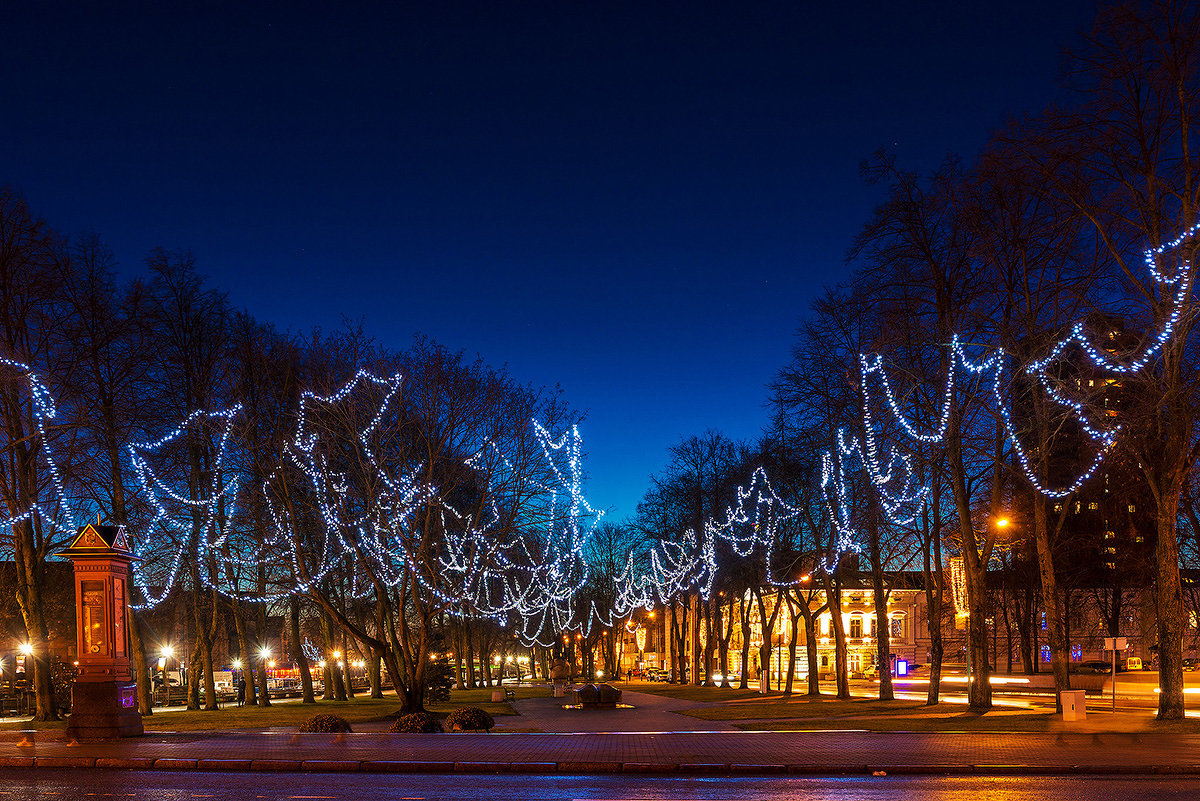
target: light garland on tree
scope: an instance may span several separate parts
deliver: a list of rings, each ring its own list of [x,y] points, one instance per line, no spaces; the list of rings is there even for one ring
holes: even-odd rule
[[[35,436],[24,442],[4,442],[5,450],[24,447],[31,456],[43,464],[50,477],[50,498],[46,500],[30,499],[28,507],[22,508],[22,499],[11,496],[7,498],[7,514],[0,518],[0,525],[10,529],[27,522],[41,525],[44,539],[49,541],[59,534],[71,534],[75,529],[75,516],[46,427],[57,417],[57,406],[51,393],[40,377],[28,364],[0,356],[0,370],[9,371],[19,376],[17,380],[28,393],[32,420],[36,431]],[[4,541],[3,550],[7,550],[15,544],[11,538]]]

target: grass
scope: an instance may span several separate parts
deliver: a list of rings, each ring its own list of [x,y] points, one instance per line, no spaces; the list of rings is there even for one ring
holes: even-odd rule
[[[195,710],[162,712],[142,718],[146,731],[162,731],[259,730],[269,728],[292,728],[316,714],[335,714],[352,723],[381,720],[399,710],[397,695],[388,691],[382,699],[374,699],[362,694],[349,701],[319,701],[314,705],[305,705],[296,701],[276,702],[269,708],[225,706],[217,711]],[[491,689],[452,690],[449,703],[425,703],[429,712],[444,714],[462,706],[479,706],[494,717],[517,715],[508,702],[491,703]],[[17,721],[0,724],[0,730],[60,730],[65,728],[66,721],[39,722],[31,721]],[[515,688],[516,699],[549,695],[547,688]]]
[[[1200,719],[1189,718],[1182,721],[1160,722],[1154,720],[1149,709],[1129,710],[1115,716],[1094,707],[1085,721],[1067,724],[1053,714],[1053,709],[1035,709],[998,706],[988,713],[971,713],[963,704],[943,703],[930,708],[920,701],[905,699],[886,701],[865,697],[838,699],[829,695],[817,697],[797,694],[789,697],[776,693],[761,696],[757,691],[633,682],[628,689],[686,701],[705,703],[699,707],[675,710],[679,714],[703,720],[730,721],[739,729],[754,731],[792,731],[842,729],[857,729],[875,731],[944,731],[1086,733],[1113,732],[1133,734],[1145,732],[1200,733]]]
[[[911,716],[929,708],[919,702],[906,700],[882,701],[875,699],[863,699],[841,700],[833,698],[779,697],[769,701],[750,701],[734,704],[724,704],[680,711],[680,714],[707,720],[770,719],[788,719],[800,717],[814,717],[834,722],[848,718],[874,717],[897,715]],[[940,705],[944,712],[949,708],[962,713],[962,705]]]

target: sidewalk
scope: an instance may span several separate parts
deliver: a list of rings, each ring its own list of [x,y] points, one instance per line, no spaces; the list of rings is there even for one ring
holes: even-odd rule
[[[1074,733],[1044,734],[825,731],[819,732],[723,732],[595,733],[401,735],[374,733],[339,735],[317,734],[155,734],[119,742],[76,744],[64,742],[59,734],[13,732],[0,734],[0,768],[109,768],[165,770],[410,772],[663,773],[766,774],[954,774],[1200,774],[1200,735],[1149,733],[1105,734]]]

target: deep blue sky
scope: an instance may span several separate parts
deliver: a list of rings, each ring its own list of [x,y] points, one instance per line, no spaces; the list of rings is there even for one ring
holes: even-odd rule
[[[845,248],[881,195],[859,177],[859,162],[884,145],[912,168],[932,168],[949,150],[971,155],[1008,116],[1037,110],[1054,97],[1061,50],[1094,16],[1093,2],[922,3],[506,2],[270,3],[61,3],[18,0],[0,10],[0,181],[24,191],[36,211],[67,232],[96,230],[132,275],[152,247],[189,248],[234,304],[286,328],[337,327],[344,316],[361,319],[376,337],[402,348],[417,331],[509,367],[524,382],[562,385],[571,404],[590,412],[582,431],[590,457],[590,499],[619,518],[631,514],[671,443],[709,427],[753,439],[765,421],[764,386],[788,358],[795,328],[821,285],[842,279]]]

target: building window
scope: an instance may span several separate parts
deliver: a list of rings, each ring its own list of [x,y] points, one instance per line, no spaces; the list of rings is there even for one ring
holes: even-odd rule
[[[1041,661],[1044,663],[1049,663],[1051,660],[1051,654],[1049,645],[1043,644],[1040,649],[1041,655]]]
[[[828,668],[829,664],[829,655],[822,655],[820,662],[822,668]]]
[[[849,636],[856,639],[863,637],[863,618],[858,615],[850,617]]]
[[[890,637],[896,640],[902,640],[906,637],[905,630],[905,616],[893,616],[890,621]]]
[[[862,664],[861,655],[856,652],[849,654],[849,670],[853,673],[859,673],[862,669]]]
[[[1082,645],[1077,643],[1071,645],[1071,661],[1075,661],[1077,662],[1082,660]]]
[[[1088,506],[1089,510],[1098,510],[1099,506],[1098,502],[1091,502]]]
[[[1047,617],[1045,612],[1041,612],[1041,619],[1040,626],[1043,631],[1047,630]]]

